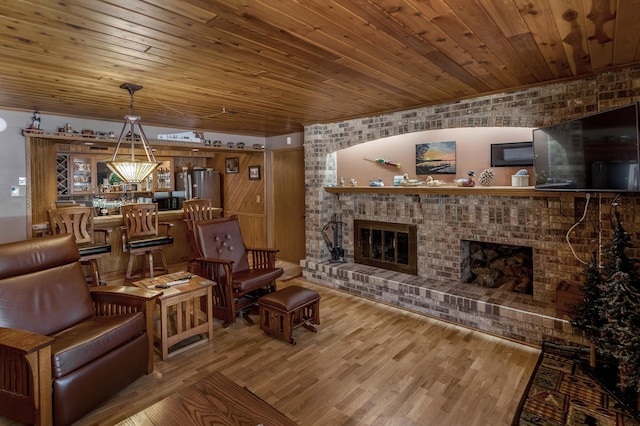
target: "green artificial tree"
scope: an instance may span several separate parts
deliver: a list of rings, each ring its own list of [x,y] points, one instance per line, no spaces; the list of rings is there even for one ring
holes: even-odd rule
[[[598,267],[595,258],[585,267],[585,282],[581,288],[583,295],[583,302],[576,307],[576,313],[572,323],[577,328],[582,329],[597,349],[599,354],[615,359],[618,364],[619,378],[618,387],[624,392],[631,390],[636,392],[640,390],[640,285],[637,268],[638,260],[629,258],[626,251],[632,247],[630,235],[624,230],[619,212],[615,211],[615,224],[611,243],[605,250],[603,267]]]
[[[601,307],[604,302],[603,292],[604,288],[601,272],[598,265],[596,253],[594,251],[591,261],[585,265],[584,272],[585,280],[580,289],[583,297],[582,303],[575,306],[572,327],[583,330],[585,335],[592,343],[591,348],[590,365],[593,369],[596,365],[596,348],[597,342],[601,335],[601,330],[605,323],[605,319],[601,314]]]
[[[605,302],[602,309],[606,321],[601,330],[600,345],[604,352],[617,360],[620,376],[618,384],[622,391],[631,390],[640,390],[640,300],[638,292],[634,287],[631,275],[625,272],[615,271],[605,282]]]

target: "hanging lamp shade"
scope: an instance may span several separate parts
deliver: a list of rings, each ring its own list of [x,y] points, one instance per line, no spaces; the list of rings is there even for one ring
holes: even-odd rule
[[[140,183],[150,175],[158,166],[160,162],[156,160],[148,140],[140,124],[140,117],[133,115],[134,109],[134,93],[142,88],[141,86],[129,83],[124,83],[119,87],[127,90],[130,95],[130,103],[129,114],[124,117],[124,124],[118,139],[114,153],[111,160],[106,162],[107,167],[118,176],[126,183]],[[123,142],[130,144],[130,156],[119,155],[119,151]],[[135,149],[136,142],[140,143],[146,156],[135,158]]]

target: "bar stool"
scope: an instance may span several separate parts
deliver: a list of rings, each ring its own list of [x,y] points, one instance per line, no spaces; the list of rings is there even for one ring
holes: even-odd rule
[[[156,271],[164,274],[168,273],[168,265],[164,251],[165,247],[173,244],[173,238],[171,234],[172,223],[158,223],[157,203],[135,203],[121,206],[124,225],[122,227],[122,242],[123,252],[129,253],[126,275],[126,280],[134,280],[133,269],[136,257],[145,256],[147,261],[142,261],[141,278],[147,277],[147,268],[149,277],[154,277]],[[154,254],[158,254],[161,261],[161,267],[154,266]],[[159,231],[160,227],[165,228],[164,236]]]
[[[184,201],[183,204],[184,219],[187,230],[187,238],[189,242],[191,251],[187,263],[187,270],[197,274],[197,269],[198,263],[194,260],[200,256],[194,233],[194,222],[201,220],[209,220],[213,219],[212,200],[208,199],[193,199]]]
[[[91,285],[95,286],[101,284],[97,259],[110,255],[111,251],[110,234],[111,230],[99,229],[94,229],[93,212],[93,207],[73,205],[67,207],[52,209],[48,210],[49,227],[53,235],[64,234],[73,234],[75,238],[81,258],[80,259],[81,263],[89,266],[91,272],[90,277]],[[103,235],[102,242],[96,242],[95,237],[96,232]]]

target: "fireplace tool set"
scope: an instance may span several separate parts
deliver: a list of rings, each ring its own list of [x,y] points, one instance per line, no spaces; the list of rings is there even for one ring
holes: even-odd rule
[[[338,214],[334,214],[329,222],[322,228],[322,235],[326,245],[331,254],[330,263],[346,263],[344,256],[344,250],[341,245],[342,222]]]

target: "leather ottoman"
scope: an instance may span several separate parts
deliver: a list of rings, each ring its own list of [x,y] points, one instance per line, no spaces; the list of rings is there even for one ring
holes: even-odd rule
[[[261,297],[258,302],[260,315],[260,328],[266,333],[275,337],[283,339],[295,345],[296,341],[292,338],[292,333],[295,328],[302,326],[313,332],[317,332],[317,330],[312,324],[319,325],[319,307],[320,295],[316,292],[312,290],[297,286],[290,286]]]

